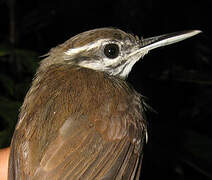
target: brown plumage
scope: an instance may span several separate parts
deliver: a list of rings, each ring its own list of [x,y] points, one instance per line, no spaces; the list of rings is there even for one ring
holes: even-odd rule
[[[132,87],[128,85],[124,79],[132,68],[126,70],[127,64],[120,68],[118,67],[129,61],[132,56],[132,52],[142,48],[142,43],[137,38],[118,29],[108,28],[103,28],[86,32],[78,35],[65,42],[65,43],[51,50],[47,57],[42,61],[40,66],[33,81],[32,86],[26,96],[20,112],[19,121],[16,127],[11,145],[11,152],[9,166],[9,180],[35,180],[39,179],[52,180],[71,179],[75,180],[80,179],[114,179],[118,180],[123,179],[139,179],[142,156],[142,152],[147,132],[146,127],[146,122],[144,118],[144,105],[142,97]],[[102,42],[95,44],[95,42],[102,39],[109,43],[119,43],[119,54],[114,58],[107,58],[102,52]],[[134,63],[147,52],[145,51],[137,55]],[[107,65],[105,61],[112,61],[114,59],[118,60],[112,64]],[[90,61],[95,63],[90,67]],[[99,61],[104,63],[99,65]],[[92,45],[91,49],[87,48]],[[79,49],[81,47],[87,47]]]
[[[22,107],[21,119],[25,116],[24,120],[17,128],[14,137],[17,140],[12,144],[17,151],[12,150],[12,157],[17,158],[22,157],[14,169],[21,169],[25,170],[15,175],[18,177],[36,177],[33,179],[40,179],[46,177],[50,179],[65,179],[73,176],[73,179],[100,179],[104,177],[111,179],[123,175],[130,177],[138,164],[145,135],[145,122],[142,116],[142,108],[140,102],[139,95],[132,89],[128,87],[125,81],[107,75],[101,72],[95,72],[92,70],[76,67],[72,67],[72,65],[52,65],[47,71],[38,73],[39,81],[33,84]]]

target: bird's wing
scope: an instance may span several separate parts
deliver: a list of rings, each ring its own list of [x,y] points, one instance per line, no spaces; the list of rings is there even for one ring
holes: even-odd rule
[[[74,129],[75,133],[68,137],[63,137],[63,135],[59,135],[55,141],[50,144],[41,161],[40,166],[36,171],[35,175],[35,179],[41,179],[42,177],[46,177],[46,179],[74,179],[72,180],[81,179],[130,179],[135,176],[135,175],[140,158],[140,154],[135,150],[135,145],[131,143],[127,136],[120,140],[104,140],[101,135],[94,130],[86,128],[81,128],[78,130]]]
[[[106,80],[102,77],[92,77],[97,78],[97,82],[87,83],[86,87],[82,89],[83,84],[77,84],[78,89],[73,90],[69,83],[63,84],[68,87],[57,90],[52,94],[49,94],[47,99],[38,105],[39,101],[43,101],[46,94],[45,89],[40,90],[36,97],[36,113],[34,110],[26,115],[22,114],[13,137],[12,148],[10,160],[10,170],[9,175],[10,179],[43,179],[47,180],[66,179],[71,179],[75,180],[80,179],[132,179],[139,177],[140,171],[139,165],[142,158],[142,149],[144,138],[146,132],[144,120],[141,114],[141,107],[139,95],[134,92],[124,91],[122,82],[115,83],[115,88],[111,80]],[[105,92],[106,85],[113,92]],[[106,93],[106,95],[95,95],[94,88],[99,94]],[[53,84],[49,82],[48,87],[53,90]],[[71,101],[79,105],[70,105]],[[35,108],[23,105],[23,108]],[[22,122],[22,118],[30,118],[27,120]],[[70,80],[71,78],[66,74],[66,78]],[[80,95],[74,92],[80,90]],[[38,83],[42,86],[42,82]],[[86,91],[85,95],[82,91]]]

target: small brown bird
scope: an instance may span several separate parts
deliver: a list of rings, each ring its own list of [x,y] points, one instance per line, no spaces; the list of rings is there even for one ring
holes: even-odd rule
[[[101,179],[118,180],[139,179],[141,166],[143,145],[147,139],[147,132],[146,121],[144,117],[145,105],[142,96],[135,91],[125,80],[135,63],[152,49],[174,43],[185,39],[200,33],[198,30],[184,31],[145,39],[144,40],[115,28],[102,28],[89,31],[76,35],[64,43],[52,49],[42,61],[22,106],[18,122],[12,140],[8,174],[9,180],[75,180],[79,179],[86,180]]]

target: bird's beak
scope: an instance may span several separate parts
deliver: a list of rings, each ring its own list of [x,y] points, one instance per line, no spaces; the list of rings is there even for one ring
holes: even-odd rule
[[[139,49],[137,51],[138,55],[140,53],[144,55],[145,54],[149,52],[151,50],[160,47],[172,44],[186,39],[196,35],[202,32],[203,31],[197,30],[186,30],[188,31],[183,31],[172,33],[162,35],[148,38],[144,39],[141,39],[140,44],[141,42]],[[136,52],[135,52],[132,54],[136,54]]]

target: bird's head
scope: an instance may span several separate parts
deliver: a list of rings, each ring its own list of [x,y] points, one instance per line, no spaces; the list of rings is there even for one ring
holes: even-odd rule
[[[151,50],[156,48],[178,42],[185,39],[194,36],[202,31],[196,30],[184,31],[162,35],[145,39],[139,39],[138,36],[134,36],[123,31],[115,28],[100,28],[81,33],[75,36],[68,40],[64,43],[54,48],[48,53],[48,57],[41,62],[41,69],[49,65],[59,63],[73,64],[74,65],[99,71],[103,71],[111,75],[120,77],[124,79],[127,77],[133,66],[136,62]]]

